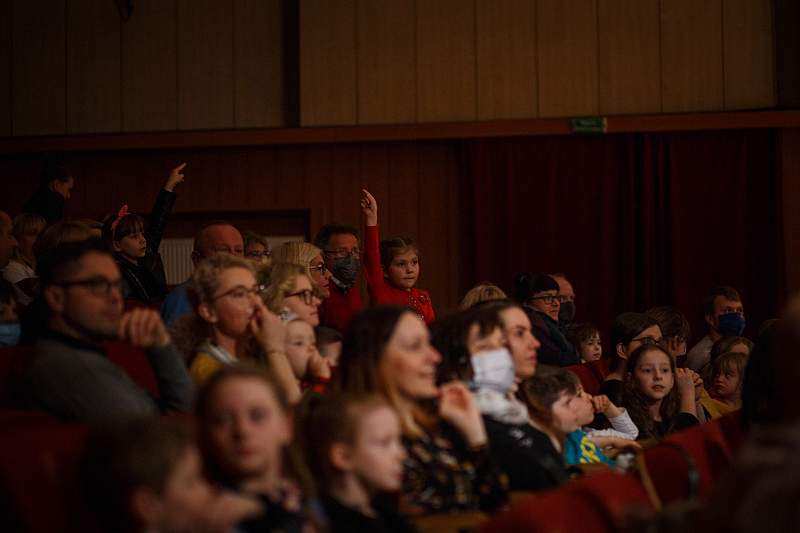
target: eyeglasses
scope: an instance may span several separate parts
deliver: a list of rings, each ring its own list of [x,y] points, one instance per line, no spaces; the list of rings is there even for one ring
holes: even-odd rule
[[[662,342],[662,338],[656,338],[648,336],[644,337],[640,337],[634,338],[631,342],[635,341],[639,341],[645,346],[653,345],[657,345]]]
[[[344,249],[330,250],[323,250],[326,255],[336,259],[344,258],[350,255],[357,258],[361,256],[361,252],[359,248],[354,248],[351,250]]]
[[[557,298],[561,304],[568,302],[572,302],[574,301],[574,297],[569,296],[559,295]]]
[[[313,305],[313,300],[316,296],[315,292],[309,289],[305,289],[303,290],[292,293],[286,295],[286,298],[297,296],[307,305]]]
[[[267,258],[272,256],[272,252],[270,251],[251,251],[246,254],[246,256],[252,258],[256,259]]]
[[[101,276],[97,276],[84,280],[79,280],[60,282],[55,285],[66,288],[77,286],[84,287],[92,294],[96,296],[106,296],[110,294],[113,289],[121,293],[123,284],[123,280],[121,278],[113,281]]]
[[[324,274],[327,270],[327,269],[324,263],[321,263],[315,266],[310,266],[309,269],[312,273],[319,273],[320,275]]]
[[[555,295],[547,295],[543,296],[536,296],[531,298],[531,300],[536,300],[543,301],[545,304],[552,305],[558,302],[560,302],[559,297]]]
[[[212,299],[212,302],[224,297],[231,297],[232,299],[241,301],[252,295],[259,297],[265,293],[267,289],[267,285],[259,284],[248,289],[248,288],[240,286],[236,287],[217,296]]]

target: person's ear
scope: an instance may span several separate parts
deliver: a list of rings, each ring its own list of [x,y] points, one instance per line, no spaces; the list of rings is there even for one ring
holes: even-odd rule
[[[616,347],[616,353],[618,357],[623,359],[627,359],[627,354],[625,350],[625,345],[622,343],[618,343]]]
[[[211,305],[203,301],[198,307],[197,311],[200,317],[205,321],[212,324],[218,322],[218,317],[216,312]]]
[[[45,288],[42,293],[46,304],[54,313],[63,313],[64,309],[66,296],[64,288],[52,285]]]
[[[137,521],[143,525],[143,530],[156,530],[159,526],[163,512],[163,506],[159,497],[149,488],[140,486],[134,489],[131,495],[129,503],[132,515]]]
[[[335,468],[346,472],[352,470],[353,466],[352,456],[350,446],[343,443],[335,443],[331,445],[329,453],[329,459],[331,463]]]

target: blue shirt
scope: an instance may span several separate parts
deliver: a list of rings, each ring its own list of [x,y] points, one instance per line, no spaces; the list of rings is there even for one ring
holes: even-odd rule
[[[187,289],[190,281],[186,281],[173,289],[166,297],[161,307],[161,315],[164,322],[167,327],[172,326],[177,319],[193,311],[191,304],[188,298]]]
[[[604,463],[611,466],[615,465],[614,461],[607,457],[597,445],[592,442],[583,430],[579,429],[567,435],[564,445],[564,458],[567,465],[573,465],[599,463]]]

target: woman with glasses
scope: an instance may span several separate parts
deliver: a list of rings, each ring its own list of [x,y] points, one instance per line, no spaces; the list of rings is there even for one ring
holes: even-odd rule
[[[567,339],[559,327],[560,300],[558,295],[559,287],[555,279],[545,274],[522,273],[515,278],[514,287],[515,298],[524,308],[531,322],[533,334],[541,344],[538,353],[538,361],[543,364],[557,366],[567,366],[579,364],[580,360],[575,348]]]
[[[200,262],[193,275],[189,296],[194,308],[194,314],[188,316],[189,325],[182,323],[178,330],[194,339],[189,373],[198,385],[205,383],[212,375],[223,367],[243,361],[269,369],[282,386],[291,401],[297,401],[301,395],[284,350],[286,330],[280,319],[266,308],[262,301],[262,296],[266,291],[266,286],[258,284],[251,262],[222,252]]]
[[[267,268],[271,265],[272,259],[272,253],[270,244],[267,239],[263,236],[247,230],[244,234],[244,255],[255,263],[257,268]]]
[[[303,268],[307,277],[311,280],[319,295],[324,299],[328,297],[330,293],[330,283],[331,275],[326,266],[321,250],[317,247],[309,243],[303,242],[287,242],[275,249],[273,253],[273,261],[276,263],[287,263],[299,266]]]
[[[279,315],[284,323],[299,318],[314,327],[319,326],[319,314],[318,309],[321,302],[320,296],[305,268],[287,263],[276,263],[271,274],[271,282],[264,295],[264,300],[268,309]]]

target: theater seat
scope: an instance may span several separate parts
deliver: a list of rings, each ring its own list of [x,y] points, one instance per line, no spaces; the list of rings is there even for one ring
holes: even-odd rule
[[[156,377],[144,351],[127,343],[119,342],[109,342],[105,346],[109,360],[110,360],[122,368],[130,376],[132,380],[155,397],[159,396]]]
[[[32,347],[28,346],[18,346],[0,348],[0,407],[12,408],[17,406],[18,403],[14,393],[14,389],[13,385],[19,381],[32,357],[33,353]]]
[[[609,367],[610,363],[608,359],[601,358],[599,360],[588,363],[566,367],[566,369],[574,373],[580,380],[584,390],[593,395],[599,394],[600,388],[605,378],[609,372]]]

